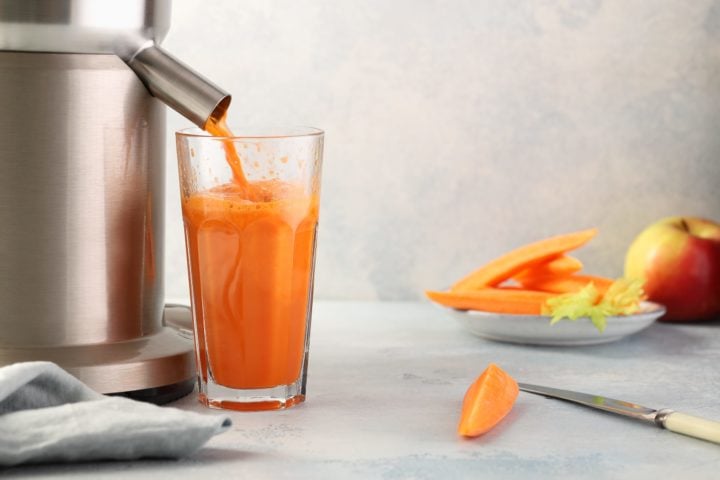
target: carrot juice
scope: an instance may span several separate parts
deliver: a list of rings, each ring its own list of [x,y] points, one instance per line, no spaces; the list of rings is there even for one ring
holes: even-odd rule
[[[244,159],[230,140],[223,140],[227,165],[233,173],[225,182],[214,178],[203,189],[197,177],[203,175],[202,160],[198,161],[194,174],[181,170],[183,188],[182,209],[184,222],[195,330],[201,401],[212,406],[244,410],[284,408],[304,399],[306,358],[312,291],[315,243],[319,204],[317,177],[319,173],[286,168],[292,178],[286,180],[277,168],[274,175],[267,174],[258,179],[250,179],[242,167]],[[277,163],[289,164],[288,156],[281,155]],[[187,157],[188,148],[181,148],[178,134],[179,152]],[[198,135],[188,141],[203,141]],[[195,184],[195,188],[186,188],[186,183]]]

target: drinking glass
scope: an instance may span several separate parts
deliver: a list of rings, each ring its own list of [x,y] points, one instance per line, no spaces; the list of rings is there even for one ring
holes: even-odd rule
[[[222,137],[212,136],[199,129],[184,130],[176,133],[181,196],[194,328],[194,336],[200,401],[210,407],[240,410],[265,410],[286,408],[305,400],[306,388],[322,157],[324,133],[317,128],[294,128],[232,129],[237,135]]]

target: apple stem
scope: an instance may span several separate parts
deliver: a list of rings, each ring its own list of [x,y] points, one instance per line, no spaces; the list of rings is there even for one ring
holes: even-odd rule
[[[690,231],[689,227],[684,218],[682,219],[681,220],[681,227],[682,227],[684,231],[688,232]]]

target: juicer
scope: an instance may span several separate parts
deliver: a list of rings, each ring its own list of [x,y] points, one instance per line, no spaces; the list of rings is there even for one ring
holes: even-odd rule
[[[195,375],[191,340],[167,324],[189,324],[189,309],[164,305],[163,279],[165,126],[165,103],[200,127],[224,114],[231,97],[159,47],[169,28],[170,0],[2,0],[0,12],[0,365],[37,360],[52,360],[101,393],[119,393],[163,403],[191,391]]]

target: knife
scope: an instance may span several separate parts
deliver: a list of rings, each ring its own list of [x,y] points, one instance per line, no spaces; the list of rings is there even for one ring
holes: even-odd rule
[[[674,432],[716,443],[720,443],[720,422],[705,419],[667,409],[654,409],[628,402],[601,396],[523,383],[518,383],[519,389],[525,392],[558,399],[625,416],[640,420]]]

